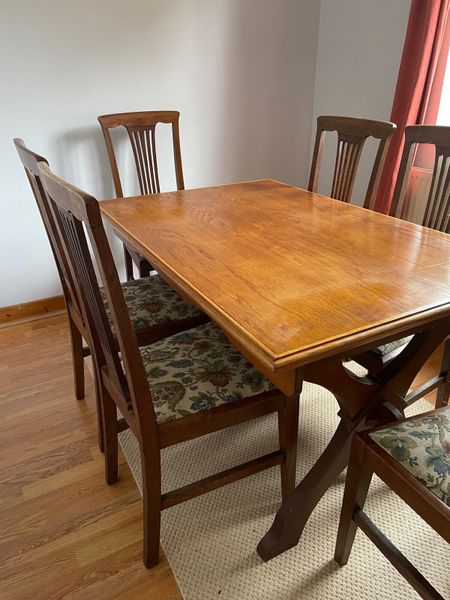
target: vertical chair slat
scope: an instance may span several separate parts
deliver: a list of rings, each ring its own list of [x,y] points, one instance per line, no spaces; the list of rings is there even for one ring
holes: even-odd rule
[[[111,139],[110,130],[123,127],[127,131],[134,159],[134,163],[140,191],[143,196],[161,192],[160,187],[156,141],[156,125],[162,123],[171,126],[172,132],[173,160],[178,191],[184,189],[184,185],[179,132],[179,113],[175,111],[144,111],[140,112],[121,113],[99,116],[98,120],[102,129],[107,149],[117,197],[123,197],[123,190],[113,143]],[[124,245],[127,279],[133,279],[133,271],[132,260],[138,266],[140,277],[147,275],[152,267],[144,258],[128,245]]]
[[[363,148],[367,138],[372,137],[379,140],[379,147],[373,165],[364,202],[366,208],[372,207],[378,184],[381,171],[385,162],[387,148],[396,126],[389,122],[348,117],[330,116],[320,116],[317,120],[317,129],[308,189],[316,192],[318,183],[323,144],[324,133],[328,131],[336,131],[338,135],[338,141],[331,190],[330,197],[346,202],[350,201]]]

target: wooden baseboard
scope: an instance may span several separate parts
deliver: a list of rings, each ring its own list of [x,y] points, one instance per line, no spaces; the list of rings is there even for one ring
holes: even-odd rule
[[[42,317],[47,315],[65,310],[65,306],[64,297],[61,295],[52,297],[41,299],[26,303],[3,307],[0,307],[0,325],[26,320],[38,317]]]

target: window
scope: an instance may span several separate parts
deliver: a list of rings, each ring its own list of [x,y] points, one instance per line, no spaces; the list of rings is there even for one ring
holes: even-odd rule
[[[444,76],[443,84],[436,123],[438,125],[443,125],[450,126],[450,62],[449,58],[450,54],[450,47],[447,51],[447,61],[446,68]]]

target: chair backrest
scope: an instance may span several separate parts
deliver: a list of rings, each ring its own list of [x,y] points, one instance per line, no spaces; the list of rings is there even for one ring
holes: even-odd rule
[[[366,140],[369,136],[380,140],[365,198],[364,208],[372,208],[380,177],[388,148],[388,144],[396,128],[395,124],[390,122],[358,118],[337,116],[319,116],[317,120],[317,129],[309,182],[308,191],[317,192],[324,138],[327,131],[336,132],[338,136],[337,149],[332,186],[330,197],[346,202],[350,201],[361,155]]]
[[[39,163],[38,167],[42,183],[52,208],[59,234],[63,243],[67,260],[81,300],[83,314],[91,339],[91,348],[104,391],[106,389],[135,433],[139,435],[143,424],[152,431],[157,432],[156,418],[143,364],[122,289],[102,221],[99,204],[96,199],[54,175],[46,163]],[[86,231],[92,247],[108,302],[118,343],[117,347],[106,312],[92,258],[87,242]]]
[[[135,112],[104,115],[97,117],[103,132],[112,172],[115,189],[117,198],[124,196],[113,143],[111,137],[110,130],[119,127],[124,127],[128,134],[134,158],[141,194],[146,195],[160,192],[159,176],[156,145],[156,127],[158,123],[172,124],[172,139],[177,190],[184,190],[184,184],[179,133],[179,111],[145,111],[143,112]]]
[[[410,174],[418,144],[422,143],[435,145],[435,158],[430,189],[426,203],[426,207],[422,221],[422,225],[441,231],[450,233],[450,127],[425,125],[413,125],[405,128],[405,143],[391,207],[390,215],[401,217]]]
[[[82,316],[80,301],[59,239],[53,214],[41,182],[40,173],[38,167],[38,163],[44,163],[48,165],[48,161],[42,156],[28,148],[22,139],[14,138],[14,143],[24,168],[39,210],[46,232],[56,264],[66,302],[69,309],[75,310],[81,320]]]

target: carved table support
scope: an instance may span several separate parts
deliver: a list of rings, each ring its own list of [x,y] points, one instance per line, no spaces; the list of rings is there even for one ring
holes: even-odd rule
[[[304,380],[318,384],[328,389],[335,395],[340,407],[339,415],[341,420],[332,438],[319,459],[278,511],[273,524],[259,544],[257,550],[262,559],[267,561],[296,545],[313,510],[323,495],[347,465],[352,438],[354,433],[376,425],[391,422],[401,416],[406,405],[404,399],[412,382],[426,361],[447,336],[450,326],[449,318],[433,323],[431,328],[416,334],[406,348],[395,358],[374,376],[359,377],[347,369],[342,363],[342,358],[331,358],[305,366],[303,373]]]

